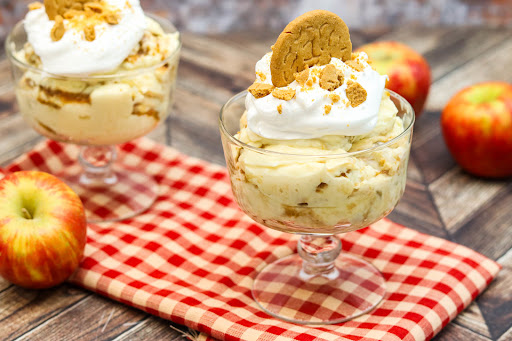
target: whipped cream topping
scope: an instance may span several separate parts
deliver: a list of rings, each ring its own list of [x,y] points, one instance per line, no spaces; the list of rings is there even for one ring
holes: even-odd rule
[[[69,25],[68,20],[64,19],[65,33],[60,41],[52,41],[50,34],[55,22],[48,18],[44,7],[29,11],[24,20],[24,27],[27,33],[28,41],[33,47],[36,54],[40,57],[43,70],[52,73],[62,75],[84,75],[108,72],[117,68],[129,55],[142,38],[147,24],[145,16],[138,0],[103,0],[109,5],[119,10],[119,22],[115,25],[110,25],[106,23],[102,23],[95,26],[96,38],[92,41],[87,41],[82,30],[78,30]]]
[[[377,123],[379,109],[387,77],[381,75],[368,64],[368,56],[363,51],[353,60],[364,68],[360,71],[356,70],[337,58],[332,58],[330,63],[343,72],[344,83],[333,91],[329,91],[319,87],[319,74],[326,65],[310,67],[309,75],[310,85],[301,86],[296,80],[284,87],[278,89],[290,89],[295,90],[295,97],[289,100],[278,99],[271,94],[261,98],[256,98],[249,92],[246,98],[247,122],[249,130],[265,138],[284,140],[317,138],[328,135],[338,135],[353,136],[366,134],[373,130]],[[348,81],[357,82],[367,91],[367,99],[356,107],[352,107],[346,93]],[[270,63],[272,52],[265,55],[256,65],[256,77],[258,83],[271,84]],[[333,97],[339,96],[338,101],[333,101]]]

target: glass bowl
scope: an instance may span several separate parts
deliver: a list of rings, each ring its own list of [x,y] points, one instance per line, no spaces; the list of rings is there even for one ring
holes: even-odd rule
[[[389,214],[397,204],[404,192],[414,120],[414,111],[408,102],[396,93],[387,90],[398,111],[398,115],[403,121],[404,131],[389,141],[374,143],[371,148],[342,154],[307,155],[276,152],[245,144],[237,138],[240,130],[240,121],[245,111],[245,99],[247,92],[238,93],[221,108],[219,124],[226,162],[235,199],[242,210],[256,222],[279,231],[301,235],[298,245],[298,253],[287,257],[267,266],[255,279],[252,292],[257,303],[269,314],[294,323],[313,324],[338,323],[357,317],[375,308],[386,294],[384,278],[375,267],[363,260],[348,254],[341,254],[341,242],[335,235],[352,231],[368,226]]]
[[[114,164],[117,154],[116,145],[127,142],[145,135],[166,119],[173,104],[181,43],[180,37],[173,51],[163,60],[159,61],[153,65],[110,73],[84,76],[63,76],[49,73],[27,62],[27,58],[38,58],[33,54],[27,55],[23,49],[28,40],[22,21],[14,26],[6,41],[7,55],[11,63],[15,84],[15,92],[20,112],[28,124],[40,134],[52,140],[80,145],[81,149],[78,156],[79,164],[66,168],[56,175],[70,185],[81,197],[85,207],[88,220],[93,222],[119,220],[134,216],[148,208],[157,197],[157,185],[154,179],[139,170],[130,169],[120,164]],[[154,16],[148,16],[160,25],[165,33],[177,32],[176,28],[167,20]],[[115,203],[115,207],[104,208],[98,206],[98,201],[107,205]]]

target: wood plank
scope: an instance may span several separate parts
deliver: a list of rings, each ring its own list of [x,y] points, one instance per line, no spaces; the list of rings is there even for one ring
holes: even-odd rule
[[[9,282],[0,276],[0,292],[1,292],[10,287],[12,285]]]
[[[477,300],[479,306],[484,318],[486,321],[493,339],[497,339],[512,328],[512,300],[511,294],[512,272],[512,248],[502,257],[498,261],[503,267],[496,278],[487,289]],[[508,233],[510,236],[510,228]]]
[[[495,49],[512,36],[509,31],[496,28],[489,28],[475,27],[473,28],[462,28],[454,30],[458,35],[458,39],[447,44],[443,38],[444,44],[440,44],[434,49],[426,53],[425,57],[431,66],[432,76],[434,82],[458,67],[472,60],[478,59],[481,56]]]
[[[246,50],[231,45],[223,41],[210,39],[206,36],[202,36],[183,33],[183,48],[181,54],[181,59],[194,64],[198,67],[204,68],[209,70],[227,75],[234,78],[244,78],[248,80],[250,85],[254,81],[255,77],[254,70],[255,64],[262,56],[257,55]]]
[[[507,332],[503,333],[503,335],[496,341],[512,341],[512,328],[510,328]]]
[[[493,338],[489,331],[489,329],[477,303],[473,302],[460,314],[456,318],[452,323],[454,323],[473,331],[478,334],[479,334],[488,338]]]
[[[99,339],[104,340],[111,339],[130,328],[136,323],[144,319],[146,314],[138,310],[96,295],[91,295],[52,318],[48,319],[19,338],[17,340],[93,340]]]
[[[413,181],[408,181],[404,194],[398,205],[390,215],[389,218],[394,221],[401,224],[415,229],[425,233],[434,235],[443,238],[447,238],[447,234],[444,228],[436,208],[428,191],[425,185],[417,183]]]
[[[442,136],[439,125],[439,113],[426,112],[418,121],[419,122],[415,127],[415,138],[413,141],[411,154],[421,170],[425,183],[431,183],[450,170],[457,166],[453,158],[447,149],[446,145]]]
[[[507,187],[473,213],[473,218],[456,230],[453,234],[454,241],[470,247],[492,259],[497,259],[503,255],[512,248],[512,182]]]
[[[381,41],[392,40],[401,42],[406,44],[419,53],[424,54],[431,50],[435,49],[442,44],[452,44],[456,41],[460,40],[465,34],[463,30],[458,31],[448,27],[436,27],[426,30],[422,27],[409,27],[406,29],[399,29],[388,32],[390,33],[385,34],[375,40]],[[417,38],[421,36],[421,40]]]
[[[429,186],[431,192],[435,203],[440,213],[443,222],[450,233],[454,235],[461,226],[475,216],[475,212],[478,210],[490,200],[499,192],[504,189],[506,185],[506,181],[493,181],[480,179],[467,174],[457,167],[449,171]]]
[[[67,284],[63,284],[55,288],[44,290],[28,290],[14,285],[0,293],[0,322],[2,326],[2,338],[9,339],[13,339],[29,331],[46,319],[54,317],[69,306],[79,301],[91,294]]]
[[[463,341],[461,340],[467,341],[488,341],[492,340],[492,339],[476,333],[459,325],[454,323],[450,323],[443,329],[441,331],[436,337],[431,340],[436,341]]]
[[[512,68],[507,67],[510,62],[510,57],[512,54],[512,38],[500,44],[499,48],[490,48],[487,52],[454,70],[444,77],[433,83],[427,103],[428,110],[441,110],[452,96],[465,87],[484,81],[497,80],[509,82],[512,78]]]
[[[199,67],[192,63],[182,60],[179,67],[178,74],[178,87],[186,90],[203,98],[222,105],[234,94],[246,89],[252,84],[253,80],[233,78],[224,74],[212,71],[206,68]]]
[[[431,183],[449,170],[455,167],[456,163],[448,151],[441,133],[440,124],[440,112],[425,111],[416,122],[414,128],[414,132],[412,144],[412,157],[421,171],[423,179],[426,183]]]
[[[175,148],[188,155],[201,158],[207,161],[225,165],[220,137],[218,125],[218,117],[221,106],[221,104],[206,99],[201,96],[188,91],[178,89],[177,93],[179,100],[177,100],[175,108],[175,113],[171,116],[169,138],[170,144]]]
[[[411,153],[409,157],[407,172],[407,178],[412,181],[419,183],[423,183],[424,181],[422,172],[415,158]]]
[[[379,38],[378,40],[394,40],[402,42],[406,44],[425,57],[431,67],[432,77],[433,81],[437,80],[458,67],[470,61],[492,49],[508,39],[511,35],[510,31],[497,28],[471,27],[458,28],[448,27],[441,27],[430,29],[426,31],[424,27],[414,27],[404,30],[395,30]]]
[[[148,340],[165,340],[176,341],[185,339],[184,334],[186,333],[191,335],[195,332],[190,332],[186,327],[174,324],[172,322],[153,316],[152,316],[137,324],[137,325],[123,333],[111,341]],[[183,332],[179,332],[170,326],[182,331]]]
[[[1,82],[0,84],[0,119],[1,119],[7,116],[12,115],[18,112],[18,107],[12,86],[12,84],[4,89],[1,88]],[[2,74],[1,72],[0,70],[0,74]]]

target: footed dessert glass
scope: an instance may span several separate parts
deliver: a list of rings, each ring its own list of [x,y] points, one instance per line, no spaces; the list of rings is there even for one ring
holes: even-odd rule
[[[67,182],[80,197],[85,206],[88,222],[114,221],[132,217],[146,210],[156,199],[158,186],[155,180],[139,169],[132,169],[115,162],[117,155],[117,145],[145,135],[166,119],[173,103],[181,39],[177,44],[175,49],[168,57],[154,65],[106,74],[68,77],[52,74],[31,65],[18,57],[27,41],[27,36],[21,21],[12,30],[6,41],[6,50],[11,64],[15,82],[15,90],[20,112],[24,118],[38,133],[52,140],[80,145],[78,162],[67,167],[55,175]],[[149,16],[160,25],[165,33],[177,32],[176,28],[168,21],[154,16]]]
[[[407,168],[414,120],[414,111],[407,101],[395,93],[387,90],[398,111],[398,115],[403,121],[404,131],[390,141],[379,143],[369,149],[342,154],[320,155],[287,154],[250,146],[237,139],[240,128],[240,120],[245,111],[246,92],[238,93],[224,105],[220,113],[220,129],[225,156],[235,199],[243,211],[256,222],[276,230],[299,235],[298,252],[268,265],[255,277],[252,290],[253,297],[263,310],[274,316],[291,322],[303,324],[330,324],[346,321],[366,313],[375,308],[386,294],[385,280],[379,271],[372,265],[360,258],[342,252],[341,240],[335,235],[356,230],[368,226],[389,214],[397,204],[405,189]]]

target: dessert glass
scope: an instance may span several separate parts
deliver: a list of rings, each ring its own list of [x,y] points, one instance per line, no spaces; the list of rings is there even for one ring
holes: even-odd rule
[[[175,50],[165,59],[151,66],[106,74],[68,77],[49,73],[25,62],[17,57],[17,51],[22,50],[28,39],[22,22],[18,22],[6,40],[6,52],[11,63],[15,84],[15,90],[20,112],[33,129],[49,139],[81,146],[78,158],[79,163],[68,164],[63,171],[55,175],[67,182],[82,199],[89,222],[112,221],[133,217],[147,209],[156,199],[158,186],[153,177],[147,175],[139,169],[133,169],[114,162],[117,157],[117,145],[145,135],[166,119],[173,104],[181,40],[179,40]],[[177,32],[176,28],[167,20],[150,15],[162,28],[165,33]]]
[[[303,324],[328,324],[346,321],[366,313],[375,308],[386,294],[385,281],[380,272],[372,265],[360,258],[342,252],[341,241],[335,235],[352,231],[368,226],[389,214],[399,201],[405,189],[407,168],[414,120],[414,111],[407,101],[392,91],[387,90],[404,123],[404,131],[391,140],[361,151],[330,155],[298,155],[275,152],[248,145],[237,139],[236,135],[240,128],[240,119],[244,113],[246,92],[238,93],[221,108],[219,124],[224,151],[234,196],[241,209],[256,222],[279,231],[300,235],[297,254],[293,254],[268,265],[255,277],[252,290],[253,297],[263,310],[274,316],[291,322]],[[378,169],[373,175],[363,181],[350,183],[352,176],[368,166]],[[391,161],[392,169],[383,171],[381,164]],[[344,171],[338,175],[337,165],[344,165]],[[347,182],[352,189],[347,190]],[[260,168],[266,169],[258,174]]]

